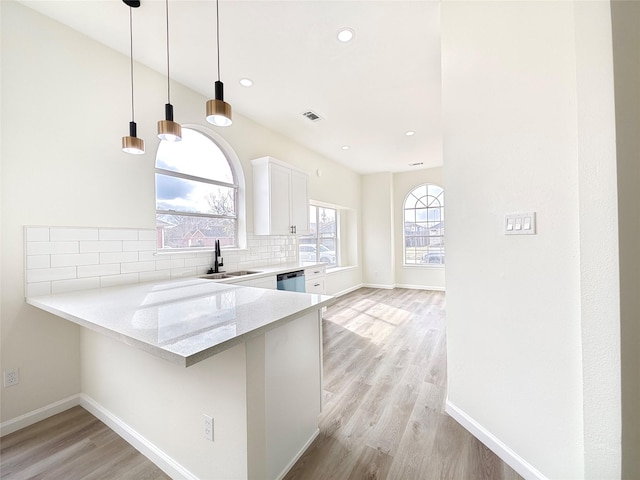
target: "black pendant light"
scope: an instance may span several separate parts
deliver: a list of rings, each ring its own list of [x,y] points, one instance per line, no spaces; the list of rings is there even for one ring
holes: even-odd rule
[[[170,81],[169,58],[169,23],[168,0],[165,0],[166,14],[166,41],[167,63],[167,103],[165,106],[165,120],[158,121],[158,136],[161,140],[170,141],[180,141],[182,134],[180,124],[173,121],[173,107],[170,101]]]
[[[140,6],[140,0],[122,0],[129,7],[130,27],[130,65],[131,87],[131,120],[129,123],[129,136],[122,137],[122,150],[127,153],[134,154],[143,154],[145,150],[144,140],[137,137],[137,131],[136,124],[134,120],[134,87],[133,64],[133,45],[132,22],[132,9]]]
[[[223,83],[220,80],[220,64],[219,17],[218,0],[216,0],[216,37],[217,59],[217,65],[218,79],[215,83],[215,99],[208,100],[206,106],[206,119],[208,122],[217,126],[228,126],[232,124],[232,113],[231,106],[224,101]]]

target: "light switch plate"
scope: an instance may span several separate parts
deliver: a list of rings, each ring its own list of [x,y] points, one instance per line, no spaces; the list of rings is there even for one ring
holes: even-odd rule
[[[526,212],[524,213],[513,213],[505,215],[504,228],[504,235],[536,235],[536,212]]]

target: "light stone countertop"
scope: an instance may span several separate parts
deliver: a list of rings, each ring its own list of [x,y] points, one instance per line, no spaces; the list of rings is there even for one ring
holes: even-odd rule
[[[27,298],[29,304],[70,321],[186,367],[194,364],[279,325],[331,304],[334,298],[330,296],[237,286],[231,284],[196,278],[156,283],[146,283]]]

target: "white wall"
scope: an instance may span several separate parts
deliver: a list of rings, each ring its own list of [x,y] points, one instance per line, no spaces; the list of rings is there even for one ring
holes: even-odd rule
[[[617,478],[620,471],[620,449],[619,445],[621,429],[620,408],[620,325],[618,251],[616,240],[618,233],[615,125],[614,87],[610,9],[608,2],[576,2],[574,10],[575,22],[578,141],[579,220],[580,226],[580,281],[582,336],[584,435],[585,479]],[[604,248],[600,239],[603,231],[608,233],[606,239],[611,244]],[[610,286],[603,293],[603,285]]]
[[[611,117],[611,51],[606,49],[610,27],[608,15],[590,2],[481,2],[444,2],[442,6],[444,170],[447,205],[447,289],[449,408],[462,412],[470,424],[503,447],[500,453],[516,464],[527,477],[578,478],[619,478],[619,393],[617,313],[616,223],[607,215],[615,215],[615,155]],[[503,228],[504,213],[536,210],[539,228],[536,236],[504,236]],[[596,78],[585,78],[593,68],[602,70]],[[606,419],[595,419],[595,411],[606,412]],[[600,363],[595,372],[585,372],[587,366]],[[602,266],[601,277],[588,276]]]
[[[380,288],[393,288],[395,284],[395,277],[394,273],[395,257],[393,225],[394,212],[391,200],[393,196],[393,175],[388,172],[362,176],[362,205],[366,206],[363,210],[362,250],[363,266],[363,277],[365,285]]]
[[[159,140],[155,135],[156,122],[164,116],[166,77],[136,64],[136,118],[139,136],[146,141],[146,154],[137,157],[120,151],[120,138],[127,134],[130,111],[129,59],[13,1],[1,1],[2,17],[2,184],[2,296],[1,355],[2,369],[20,368],[21,384],[0,390],[2,409],[0,418],[3,422],[80,392],[80,332],[76,326],[26,305],[24,301],[23,226],[32,225],[155,228],[154,158]],[[349,170],[243,117],[236,112],[232,127],[214,130],[231,144],[243,165],[246,181],[248,231],[252,231],[252,180],[250,159],[270,154],[312,173],[309,195],[314,198],[360,211],[360,177]],[[203,115],[206,98],[178,84],[172,84],[172,98],[176,120],[184,124],[207,125]],[[345,279],[336,273],[336,283],[361,284],[361,271],[358,267],[346,273]],[[317,168],[323,169],[322,178],[313,175]]]
[[[247,478],[247,435],[246,355],[244,343],[236,346],[186,369],[182,367],[87,329],[82,329],[82,393],[98,404],[100,408],[117,418],[197,478],[226,480]],[[214,420],[214,442],[207,440],[203,433],[203,414],[211,416]]]

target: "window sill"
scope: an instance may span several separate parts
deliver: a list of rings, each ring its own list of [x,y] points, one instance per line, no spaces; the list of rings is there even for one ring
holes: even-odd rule
[[[326,273],[328,275],[332,274],[336,274],[351,270],[355,270],[359,267],[356,265],[354,266],[343,266],[337,267],[327,268]]]
[[[201,253],[209,255],[214,253],[214,248],[183,248],[179,249],[171,249],[159,250],[155,252],[155,256],[163,256],[184,254],[188,254]],[[245,253],[250,250],[246,248],[227,248],[223,247],[221,250],[221,254],[224,256],[225,253]]]
[[[432,268],[441,269],[445,268],[445,264],[403,264],[403,268]]]

